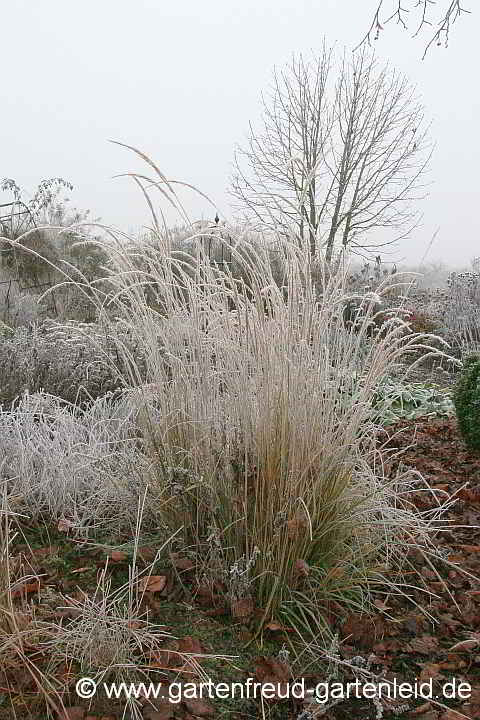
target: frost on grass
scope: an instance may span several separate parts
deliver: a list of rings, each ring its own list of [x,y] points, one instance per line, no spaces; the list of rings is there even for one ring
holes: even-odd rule
[[[115,520],[119,526],[122,518],[128,518],[149,476],[149,462],[138,446],[138,435],[129,404],[107,396],[96,401],[86,410],[80,410],[50,395],[37,393],[24,396],[12,412],[0,411],[0,467],[7,487],[10,505],[25,511],[32,517],[53,520],[68,518],[72,525],[80,529]]]
[[[2,465],[13,490],[34,512],[57,517],[69,512],[78,525],[124,515],[147,477],[157,501],[158,523],[200,556],[215,572],[233,601],[249,596],[265,611],[262,620],[280,616],[298,628],[311,626],[321,605],[335,597],[362,609],[376,586],[391,584],[410,547],[428,546],[429,537],[438,530],[441,507],[429,514],[418,513],[409,498],[416,488],[406,476],[387,482],[373,406],[378,390],[396,362],[428,350],[432,335],[412,333],[401,307],[382,320],[376,299],[389,295],[395,276],[382,278],[350,328],[345,325],[342,313],[350,294],[345,263],[334,269],[319,261],[313,274],[308,250],[299,248],[294,238],[277,237],[254,245],[241,235],[228,239],[231,264],[222,267],[211,261],[202,245],[192,236],[193,254],[174,249],[168,232],[163,233],[154,214],[155,243],[129,242],[119,237],[105,247],[109,269],[101,290],[93,284],[87,290],[101,317],[110,317],[116,357],[107,358],[128,390],[119,406],[110,399],[98,400],[82,413],[48,397],[54,408],[38,411],[35,398],[26,398],[13,413],[0,416]],[[158,170],[158,185],[167,196],[171,188]],[[279,260],[273,273],[271,259],[272,242]]]

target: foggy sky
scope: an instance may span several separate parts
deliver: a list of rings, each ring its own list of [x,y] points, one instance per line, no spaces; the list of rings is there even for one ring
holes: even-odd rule
[[[116,174],[145,168],[130,152],[107,141],[113,139],[136,146],[152,157],[168,177],[197,185],[228,216],[227,188],[235,144],[245,138],[249,120],[255,121],[260,111],[259,97],[270,81],[272,69],[289,61],[292,51],[308,53],[320,49],[323,37],[331,44],[352,49],[366,32],[377,0],[181,0],[105,0],[74,2],[67,0],[14,0],[2,6],[1,155],[0,178],[11,177],[32,192],[41,179],[60,176],[74,183],[73,204],[118,227],[131,231],[149,222],[148,211],[138,190],[128,178],[111,179]],[[474,12],[455,23],[448,50],[433,46],[426,59],[421,60],[428,33],[415,40],[392,24],[375,45],[378,55],[406,74],[417,89],[432,123],[431,136],[437,145],[429,173],[429,197],[422,204],[424,225],[399,247],[397,258],[419,263],[437,227],[440,232],[426,260],[442,260],[452,266],[467,265],[474,255],[480,255],[480,197],[478,177],[480,162],[480,108],[478,78],[480,13],[472,0],[464,1]],[[207,203],[191,193],[184,198],[192,219],[213,217]]]

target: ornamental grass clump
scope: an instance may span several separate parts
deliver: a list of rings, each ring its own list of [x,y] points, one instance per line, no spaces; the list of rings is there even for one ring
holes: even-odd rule
[[[108,293],[91,284],[87,293],[98,303],[98,311],[115,318],[124,382],[130,393],[142,439],[142,451],[150,458],[159,522],[197,554],[199,571],[239,607],[260,608],[259,622],[279,617],[299,628],[319,630],[321,607],[331,598],[362,609],[376,587],[393,586],[402,593],[401,576],[396,575],[409,549],[424,547],[428,553],[430,532],[438,530],[441,508],[418,514],[410,494],[419,484],[407,474],[386,480],[371,406],[376,390],[399,359],[426,348],[428,337],[411,333],[399,310],[383,320],[381,332],[371,333],[377,305],[366,298],[356,327],[345,328],[342,311],[349,296],[345,263],[332,273],[320,263],[321,282],[314,283],[310,256],[292,238],[260,236],[256,246],[239,234],[226,238],[230,263],[213,263],[192,228],[193,254],[171,249],[169,234],[152,214],[157,244],[123,243],[121,236],[103,248],[109,255]],[[156,187],[184,215],[173,187],[149,159],[142,155],[157,176],[135,176],[154,208],[147,188]],[[275,281],[270,264],[272,241],[282,262],[282,287]],[[121,342],[126,333],[142,351],[141,369],[134,354]],[[389,276],[375,290],[380,297],[396,280]],[[405,595],[412,583],[407,577]]]

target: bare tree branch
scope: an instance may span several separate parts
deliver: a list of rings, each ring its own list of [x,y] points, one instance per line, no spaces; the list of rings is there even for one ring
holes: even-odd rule
[[[357,54],[341,59],[336,80],[333,75],[333,53],[324,47],[321,55],[310,62],[295,57],[283,71],[274,73],[274,80],[270,95],[262,98],[263,110],[261,126],[256,129],[251,124],[246,146],[237,150],[231,191],[242,210],[265,226],[283,230],[287,234],[294,232],[303,246],[307,242],[312,256],[323,246],[328,261],[336,248],[375,246],[370,236],[377,231],[402,237],[417,224],[419,216],[415,203],[424,192],[422,180],[432,151],[423,111],[406,79],[385,67],[380,67],[365,47]],[[387,242],[383,236],[378,245]]]
[[[393,20],[407,31],[409,27],[409,13],[416,18],[417,24],[413,37],[417,37],[426,26],[436,28],[425,48],[422,60],[423,60],[432,44],[447,47],[452,26],[457,19],[463,14],[472,12],[461,6],[461,0],[447,0],[442,3],[441,15],[434,21],[431,16],[431,12],[437,5],[436,0],[397,0],[393,0],[394,10],[390,14],[382,15],[386,0],[380,0],[374,13],[369,29],[355,50],[366,43],[370,45],[372,40],[378,40],[386,25]]]

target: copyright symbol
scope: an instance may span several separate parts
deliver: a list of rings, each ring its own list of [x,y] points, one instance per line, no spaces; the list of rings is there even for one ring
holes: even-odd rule
[[[78,696],[83,699],[89,699],[93,697],[96,693],[97,685],[95,681],[89,678],[82,678],[77,681],[75,688]]]

